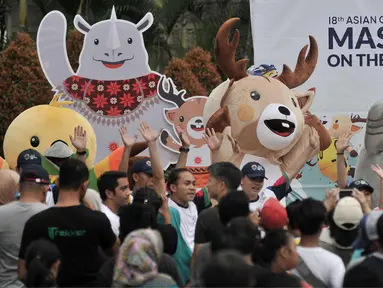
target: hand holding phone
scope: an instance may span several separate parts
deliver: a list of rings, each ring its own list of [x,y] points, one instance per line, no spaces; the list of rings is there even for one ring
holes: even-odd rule
[[[341,199],[345,197],[352,197],[353,195],[353,189],[342,189],[341,191],[340,189],[339,195],[339,199]]]

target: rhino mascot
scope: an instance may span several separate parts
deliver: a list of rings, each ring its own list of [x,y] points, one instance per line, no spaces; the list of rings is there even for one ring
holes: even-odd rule
[[[131,136],[140,136],[137,129],[142,121],[146,121],[153,129],[160,130],[171,127],[163,116],[163,110],[175,108],[174,104],[161,99],[158,90],[161,85],[167,85],[168,81],[160,81],[165,77],[151,70],[148,61],[148,54],[144,44],[143,33],[150,28],[153,22],[153,17],[151,13],[147,13],[139,23],[135,24],[125,20],[117,19],[115,11],[113,7],[110,19],[90,25],[80,15],[76,15],[74,22],[75,28],[85,35],[83,46],[80,56],[78,70],[74,72],[69,62],[66,47],[66,39],[67,25],[65,16],[60,11],[52,11],[45,16],[39,27],[37,37],[37,49],[40,62],[46,77],[55,91],[64,95],[59,99],[73,102],[70,108],[82,114],[92,125],[96,133],[98,149],[96,159],[96,163],[105,158],[122,144],[118,130],[119,126],[126,125]],[[167,164],[176,160],[176,154],[159,145],[162,163]]]
[[[372,164],[377,164],[383,167],[383,101],[379,101],[372,106],[369,111],[367,120],[364,144],[359,154],[355,174],[355,179],[364,179],[374,188],[374,192],[372,195],[372,204],[373,208],[378,207],[379,203],[380,179],[378,175],[370,169]]]

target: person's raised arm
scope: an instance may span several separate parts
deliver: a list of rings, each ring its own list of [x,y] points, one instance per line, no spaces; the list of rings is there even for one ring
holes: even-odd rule
[[[229,135],[227,135],[229,140],[231,143],[233,151],[233,155],[230,157],[228,161],[230,162],[238,168],[240,169],[241,163],[244,156],[244,155],[241,151],[240,147],[237,141]]]
[[[216,134],[214,130],[215,129],[211,129],[207,128],[203,135],[203,138],[211,151],[212,155],[212,164],[219,162],[220,162],[219,157],[219,150],[222,144],[222,139],[219,139]]]
[[[176,128],[179,138],[181,141],[180,153],[175,168],[185,168],[186,166],[188,154],[190,147],[190,142],[188,137],[186,133],[178,126]]]
[[[83,162],[84,163],[86,163],[86,158],[87,151],[86,153],[87,137],[86,131],[82,126],[78,126],[74,128],[74,135],[69,135],[72,144],[76,149],[77,159]]]
[[[351,133],[345,133],[340,136],[336,142],[337,158],[337,175],[338,187],[342,189],[342,188],[346,188],[347,184],[347,177],[346,166],[344,158],[344,153],[350,146],[350,142],[349,142],[352,135]]]
[[[122,141],[124,144],[124,150],[122,158],[119,167],[119,171],[127,173],[129,166],[129,160],[132,149],[136,141],[136,137],[130,137],[127,132],[127,128],[124,126],[119,129]]]
[[[143,137],[147,143],[149,148],[149,152],[151,160],[153,179],[153,185],[156,192],[160,197],[165,193],[165,179],[161,161],[160,156],[157,145],[157,140],[160,134],[159,131],[154,130],[145,122],[143,122],[140,127],[139,130]]]
[[[371,169],[379,176],[380,180],[380,184],[379,199],[379,208],[382,208],[383,206],[383,169],[378,165],[371,165]]]

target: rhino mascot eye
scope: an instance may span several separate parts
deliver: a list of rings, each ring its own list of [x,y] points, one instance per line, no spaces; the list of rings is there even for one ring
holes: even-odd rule
[[[260,94],[256,91],[252,91],[250,94],[251,98],[256,101],[260,99]]]
[[[98,45],[99,44],[99,40],[97,39],[95,39],[94,42],[95,45]]]
[[[128,38],[127,40],[128,44],[132,44],[133,43],[133,39],[132,38]]]

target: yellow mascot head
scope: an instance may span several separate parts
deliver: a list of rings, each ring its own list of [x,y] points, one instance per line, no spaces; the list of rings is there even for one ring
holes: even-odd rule
[[[71,102],[58,102],[60,95],[56,95],[52,100],[49,105],[41,105],[33,107],[25,111],[15,118],[7,130],[5,135],[3,147],[5,158],[11,169],[15,169],[17,165],[17,158],[20,153],[27,149],[34,149],[38,151],[47,158],[67,158],[77,150],[71,145],[70,137],[74,132],[74,128],[79,125],[83,127],[87,133],[87,146],[88,152],[87,163],[88,167],[92,167],[95,159],[97,149],[95,132],[89,122],[80,114],[68,108],[62,106],[72,104]]]

